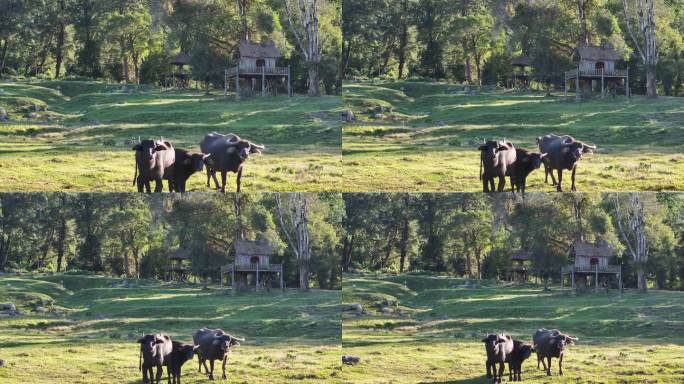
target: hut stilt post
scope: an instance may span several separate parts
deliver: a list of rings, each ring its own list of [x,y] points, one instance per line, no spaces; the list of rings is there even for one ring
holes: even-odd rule
[[[625,92],[628,99],[631,98],[631,92],[629,82],[629,68],[628,66],[625,82]]]
[[[564,273],[562,267],[561,269],[560,280],[560,284],[561,292],[563,292],[564,286]]]
[[[575,79],[575,88],[576,98],[575,96],[576,101],[578,101],[580,100],[579,87],[579,79],[580,71],[579,67],[578,67]]]
[[[235,279],[234,272],[234,268],[235,267],[231,268],[231,295],[235,295]]]
[[[595,292],[598,292],[599,274],[598,271],[598,267],[596,267],[595,272]]]
[[[257,264],[256,273],[256,292],[260,291],[259,290],[260,281],[259,280],[259,267]]]
[[[224,272],[223,267],[221,267],[220,272],[220,288],[222,292],[224,288]]]
[[[236,100],[240,100],[240,94],[239,75],[239,65],[238,65],[234,68],[236,68],[235,81],[235,91],[236,93],[235,98]]]
[[[605,69],[601,68],[601,98],[604,98],[604,70]]]
[[[619,280],[619,287],[620,295],[622,298],[623,294],[623,290],[622,275],[622,264],[620,264],[620,272],[618,276]]]
[[[261,69],[262,69],[261,89],[262,87],[261,91],[262,97],[265,97],[266,88],[265,85],[265,66],[262,66]]]
[[[292,96],[291,91],[291,70],[290,66],[288,66],[287,81],[288,98]]]
[[[279,272],[280,278],[280,287],[282,293],[284,290],[284,279],[282,267],[281,266],[280,274]]]
[[[227,97],[228,86],[228,82],[227,69],[224,69],[224,98]]]
[[[575,288],[575,267],[573,266],[571,270],[571,285],[574,290]]]
[[[564,76],[564,97],[567,97],[568,90],[568,86],[567,71]]]

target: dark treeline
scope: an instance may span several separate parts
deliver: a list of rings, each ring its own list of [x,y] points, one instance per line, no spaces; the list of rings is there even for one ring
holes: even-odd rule
[[[568,251],[573,243],[607,243],[617,252],[611,264],[623,265],[626,285],[646,289],[644,282],[661,289],[684,289],[684,195],[671,193],[597,194],[529,194],[524,201],[509,195],[461,194],[398,194],[345,194],[346,217],[344,221],[345,233],[342,249],[342,267],[344,271],[364,270],[393,272],[430,271],[472,278],[504,279],[514,253],[521,249],[531,252],[531,275],[545,282],[558,281],[561,267],[570,264]]]
[[[339,194],[251,194],[216,196],[211,195],[155,196],[128,194],[0,194],[0,271],[85,272],[135,278],[163,278],[169,254],[180,247],[191,253],[191,272],[202,281],[219,281],[219,267],[231,261],[229,251],[233,242],[239,238],[250,240],[267,239],[276,251],[275,262],[284,264],[286,285],[308,289],[309,284],[321,288],[339,288],[341,283],[339,260],[339,237],[344,202]],[[306,230],[308,244],[306,252],[295,251],[287,238],[286,230],[295,241],[299,230]],[[300,275],[309,275],[308,281],[300,282]]]
[[[295,90],[317,94],[320,83],[329,94],[339,88],[340,12],[340,0],[315,0],[311,2],[296,0],[208,0],[204,1],[182,0],[2,0],[0,4],[0,74],[39,76],[50,78],[71,77],[103,78],[120,82],[153,84],[161,82],[161,74],[172,69],[168,60],[180,51],[189,55],[193,78],[197,81],[222,87],[224,68],[236,65],[236,46],[241,39],[257,42],[273,41],[283,54],[278,65],[291,66]],[[307,80],[312,77],[312,69],[318,80],[310,87]]]
[[[352,78],[380,78],[397,79],[412,77],[424,77],[479,84],[504,85],[511,74],[511,59],[521,54],[533,58],[534,78],[538,84],[563,86],[564,71],[573,68],[573,54],[579,42],[597,45],[610,44],[622,55],[621,68],[630,67],[630,83],[634,91],[655,96],[656,90],[667,95],[681,95],[684,90],[684,4],[683,0],[566,0],[554,1],[496,0],[344,0],[343,5],[342,67],[345,76]],[[654,23],[648,23],[650,15]]]

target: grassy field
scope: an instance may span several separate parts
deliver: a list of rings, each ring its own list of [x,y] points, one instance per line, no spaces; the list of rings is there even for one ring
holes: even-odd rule
[[[580,140],[597,145],[597,153],[583,157],[578,168],[577,188],[581,191],[684,190],[684,98],[662,97],[655,101],[636,96],[628,101],[624,96],[602,100],[597,98],[577,103],[572,98],[564,99],[562,95],[495,90],[478,92],[466,92],[461,86],[443,83],[401,82],[386,83],[345,84],[343,98],[346,105],[356,113],[357,121],[343,127],[343,163],[346,191],[482,191],[482,183],[478,180],[479,154],[475,146],[484,139],[509,139],[518,147],[536,150],[536,137],[549,133],[568,134]],[[528,180],[528,191],[555,192],[555,187],[544,184],[543,171],[535,171]],[[567,188],[568,192],[570,178],[566,171]]]
[[[232,296],[221,295],[214,289],[204,290],[199,287],[169,285],[140,281],[132,288],[111,288],[112,278],[61,275],[53,277],[0,278],[0,303],[14,302],[25,315],[20,317],[0,318],[0,359],[6,360],[6,365],[0,368],[0,382],[8,384],[29,383],[71,384],[76,383],[140,383],[137,339],[142,332],[167,332],[175,340],[192,342],[192,333],[201,326],[220,327],[247,340],[231,354],[228,367],[228,379],[218,383],[276,383],[292,381],[307,383],[339,382],[340,368],[340,291],[314,291],[307,294],[290,289],[282,296],[279,291],[270,293],[249,293]],[[183,383],[208,382],[205,375],[197,372],[197,358],[184,365]],[[44,300],[51,302],[48,313],[35,313],[35,306]]]
[[[201,92],[162,91],[154,89],[139,89],[129,94],[120,87],[97,82],[65,81],[38,81],[34,82],[0,82],[0,106],[6,109],[12,119],[11,123],[0,123],[0,191],[133,191],[134,156],[129,141],[133,139],[163,137],[179,148],[198,150],[201,137],[210,132],[234,133],[267,147],[263,155],[251,157],[245,167],[242,183],[244,191],[338,191],[341,180],[341,124],[339,116],[342,106],[340,97],[309,98],[305,96],[254,98],[237,102],[231,97],[224,99],[222,93],[206,96]],[[195,175],[190,179],[188,190],[206,191],[205,176]],[[235,189],[235,176],[231,173],[229,180],[230,191]],[[30,112],[35,104],[39,106],[40,112]]]
[[[523,381],[529,383],[684,383],[684,369],[680,361],[684,353],[684,292],[652,291],[645,295],[627,291],[622,299],[616,291],[576,296],[561,295],[556,289],[544,292],[542,287],[530,285],[484,285],[474,288],[458,288],[464,281],[450,278],[405,275],[395,276],[345,276],[342,301],[346,305],[359,302],[368,313],[358,316],[348,312],[343,313],[343,353],[360,356],[361,364],[343,367],[343,383],[489,383],[485,376],[485,353],[481,339],[484,334],[492,332],[508,332],[516,338],[530,342],[533,332],[540,327],[555,328],[579,337],[579,342],[567,352],[564,362],[564,377],[557,376],[557,358],[554,362],[551,378],[537,368],[535,357],[523,364]],[[391,306],[392,313],[383,313],[380,309],[386,300],[398,301],[398,306]]]

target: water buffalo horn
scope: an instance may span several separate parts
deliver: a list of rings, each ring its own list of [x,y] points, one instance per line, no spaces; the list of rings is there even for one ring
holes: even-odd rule
[[[250,145],[256,148],[261,149],[265,149],[265,146],[261,145],[257,145],[257,144],[250,143]]]
[[[589,148],[591,149],[595,149],[598,148],[594,145],[592,145],[584,144],[584,146]]]
[[[231,336],[233,339],[240,341],[245,341],[245,338],[239,338]]]

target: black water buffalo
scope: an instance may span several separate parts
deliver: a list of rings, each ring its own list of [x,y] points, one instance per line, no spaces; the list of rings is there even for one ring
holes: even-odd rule
[[[505,186],[505,176],[510,176],[510,166],[516,161],[516,152],[512,143],[507,141],[494,141],[490,140],[485,142],[478,148],[481,153],[480,170],[480,178],[483,183],[483,192],[487,192],[494,191],[494,180],[497,176],[499,180],[497,191],[502,192]]]
[[[534,348],[530,345],[518,340],[513,340],[513,348],[512,352],[508,355],[509,377],[509,381],[521,381],[522,363],[531,356],[532,352],[534,352]]]
[[[150,182],[154,180],[155,184],[154,192],[161,192],[163,188],[162,179],[172,179],[172,169],[175,159],[175,152],[170,142],[161,140],[143,140],[131,148],[136,152],[135,156],[136,166],[133,182],[133,185],[137,185],[138,192],[143,192],[143,187],[146,193],[150,193]]]
[[[193,335],[193,340],[199,360],[199,372],[204,365],[205,372],[209,374],[209,379],[213,380],[214,360],[222,360],[222,379],[226,379],[226,366],[229,354],[232,347],[236,347],[240,345],[239,341],[244,341],[244,338],[238,338],[226,333],[220,329],[214,329],[202,328]],[[210,369],[207,368],[206,363],[208,359],[210,362]]]
[[[260,154],[265,147],[260,145],[256,145],[233,134],[226,135],[214,132],[206,135],[200,144],[201,152],[211,156],[206,160],[207,170],[207,187],[210,187],[210,176],[212,176],[217,189],[219,188],[216,176],[216,172],[220,172],[222,180],[220,190],[225,193],[226,177],[227,172],[233,172],[237,174],[236,180],[237,188],[237,192],[240,192],[242,171],[244,162],[248,159],[249,155],[255,153]]]
[[[138,340],[140,347],[140,355],[139,368],[142,372],[142,379],[145,384],[149,382],[159,384],[163,373],[163,365],[168,364],[168,360],[172,350],[172,343],[170,337],[164,334],[147,334]],[[156,367],[156,375],[153,377],[153,368]]]
[[[562,192],[562,173],[564,169],[572,172],[571,177],[572,183],[571,190],[576,192],[575,179],[577,164],[584,153],[592,153],[596,146],[589,145],[577,140],[570,136],[566,135],[561,136],[553,134],[549,134],[537,138],[537,142],[540,152],[548,154],[544,157],[545,177],[545,182],[548,183],[548,177],[550,174],[553,185],[557,185],[557,191]],[[554,179],[553,170],[558,170],[558,182]]]
[[[174,341],[172,343],[172,351],[165,363],[167,366],[167,382],[174,384],[181,384],[181,377],[182,365],[187,361],[192,359],[197,347],[190,344],[186,344]]]
[[[510,176],[511,180],[511,190],[514,191],[525,193],[526,185],[526,180],[530,173],[541,166],[546,153],[539,153],[531,152],[525,149],[516,148],[516,159],[511,168]]]
[[[201,172],[203,169],[205,161],[211,155],[198,153],[176,148],[175,151],[175,161],[173,167],[173,172],[168,176],[172,178],[170,181],[170,191],[181,192],[185,192],[186,188],[186,183],[190,176],[196,172]]]
[[[563,375],[562,366],[564,352],[567,346],[572,344],[579,339],[564,334],[557,330],[548,330],[543,328],[536,331],[533,336],[533,343],[534,349],[537,355],[537,368],[539,368],[539,362],[543,364],[544,368],[549,376],[551,375],[551,360],[554,356],[559,359],[559,375]],[[548,361],[544,361],[545,357]]]
[[[504,365],[508,360],[508,355],[512,353],[514,344],[512,339],[509,335],[503,334],[490,334],[481,340],[484,343],[487,357],[486,364],[486,375],[489,379],[493,377],[495,383],[501,382],[504,371]],[[497,373],[497,364],[499,365]]]

